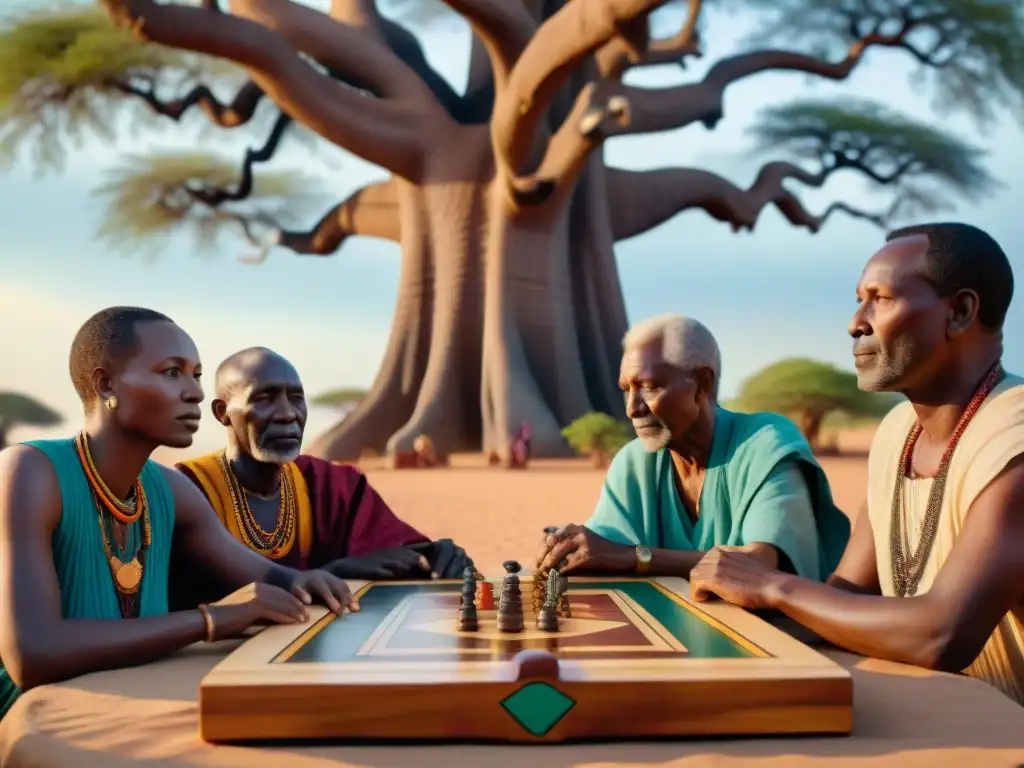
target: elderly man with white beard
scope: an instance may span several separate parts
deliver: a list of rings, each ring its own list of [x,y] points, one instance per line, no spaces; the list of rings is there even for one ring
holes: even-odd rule
[[[691,569],[712,549],[741,550],[756,555],[765,565],[819,581],[826,579],[838,563],[851,533],[848,519],[833,503],[828,481],[802,434],[790,420],[772,413],[743,414],[726,410],[717,401],[722,362],[717,342],[705,325],[681,315],[671,314],[652,318],[629,330],[624,339],[619,382],[637,438],[624,447],[613,460],[595,511],[585,525],[568,525],[545,537],[537,562],[539,572],[558,566],[562,573],[641,574],[688,577]]]
[[[321,568],[341,578],[369,579],[458,578],[473,561],[449,539],[432,542],[396,516],[358,468],[300,454],[308,408],[301,379],[289,361],[269,349],[257,347],[243,350],[227,358],[217,369],[212,411],[215,419],[226,428],[227,448],[177,464],[177,468],[200,488],[229,532],[255,551],[283,565],[302,570]],[[178,598],[189,605],[199,595],[192,593]],[[202,576],[187,580],[202,585]]]

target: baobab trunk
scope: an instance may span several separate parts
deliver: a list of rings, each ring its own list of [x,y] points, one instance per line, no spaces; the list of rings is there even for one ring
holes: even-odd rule
[[[312,443],[310,453],[334,460],[354,460],[365,450],[408,451],[419,434],[429,435],[441,453],[483,450],[505,456],[511,436],[525,423],[531,427],[534,456],[562,456],[571,454],[560,429],[591,410],[622,411],[613,376],[626,315],[615,267],[600,158],[585,175],[575,199],[547,209],[515,211],[494,177],[493,156],[485,127],[459,127],[432,154],[428,181],[415,186],[399,181],[402,263],[398,297],[391,337],[371,394],[353,414]]]
[[[416,184],[397,179],[400,226],[401,268],[395,313],[387,348],[369,397],[345,420],[317,438],[309,448],[311,454],[334,460],[353,460],[366,450],[409,451],[417,435],[428,434],[441,454],[479,448],[481,428],[479,405],[483,311],[482,257],[486,230],[486,195],[493,172],[487,127],[474,126],[455,129],[431,154],[425,180]]]

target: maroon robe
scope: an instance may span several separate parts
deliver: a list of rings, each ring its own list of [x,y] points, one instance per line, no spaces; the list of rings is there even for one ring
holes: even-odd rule
[[[337,559],[365,554],[378,550],[396,548],[430,541],[427,537],[397,517],[359,469],[351,465],[333,463],[302,454],[295,461],[308,486],[314,527],[311,550],[304,563],[297,545],[278,563],[302,570],[321,567]]]

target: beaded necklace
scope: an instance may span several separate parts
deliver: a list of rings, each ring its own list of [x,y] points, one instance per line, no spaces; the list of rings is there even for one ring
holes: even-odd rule
[[[76,438],[76,447],[79,459],[89,484],[98,513],[97,517],[105,554],[115,589],[120,611],[123,618],[136,618],[140,609],[141,585],[145,570],[146,553],[153,539],[148,501],[140,479],[136,479],[128,498],[124,500],[117,499],[102,480],[91,457],[86,436],[83,431]],[[129,534],[128,526],[142,519],[142,540],[127,560],[125,552]],[[125,525],[125,547],[117,543],[115,528],[118,524]],[[115,553],[115,543],[119,552]]]
[[[900,458],[892,502],[890,543],[894,591],[898,597],[907,597],[916,594],[935,541],[949,467],[954,452],[964,432],[984,401],[1001,379],[1004,371],[998,361],[985,376],[960,419],[941,458],[938,471],[931,487],[924,517],[920,529],[920,537],[916,551],[910,556],[910,545],[903,533],[903,493],[904,479],[909,476],[914,447],[923,430],[921,423],[916,421],[907,436]]]
[[[225,453],[220,453],[219,464],[229,492],[237,525],[243,541],[249,548],[271,559],[279,559],[288,553],[283,548],[292,537],[295,529],[297,513],[297,503],[293,486],[287,472],[282,469],[279,473],[280,483],[280,500],[275,527],[270,531],[264,530],[256,520],[247,499],[247,494],[238,481],[232,469]]]

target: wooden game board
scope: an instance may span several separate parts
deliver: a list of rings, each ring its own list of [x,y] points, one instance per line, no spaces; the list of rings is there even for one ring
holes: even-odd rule
[[[852,679],[845,669],[747,612],[721,602],[691,603],[688,583],[682,579],[570,578],[571,618],[561,620],[558,634],[535,629],[529,579],[522,582],[526,629],[513,635],[496,632],[494,611],[479,611],[479,632],[457,631],[461,581],[350,583],[360,598],[361,612],[336,617],[321,610],[310,624],[268,628],[239,647],[204,678],[200,687],[200,722],[203,739],[214,742],[271,739],[415,740],[534,742],[676,736],[789,733],[849,733],[852,723]]]

